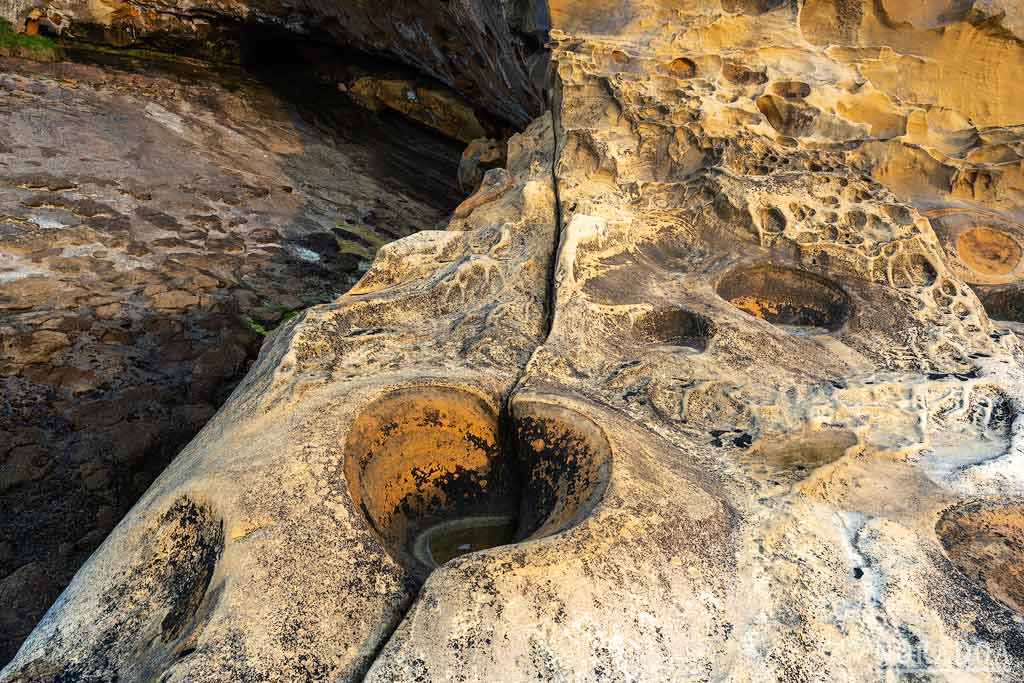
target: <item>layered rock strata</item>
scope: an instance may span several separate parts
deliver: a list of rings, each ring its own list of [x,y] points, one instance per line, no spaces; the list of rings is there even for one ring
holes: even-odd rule
[[[993,308],[991,292],[1013,292],[1020,263],[1017,182],[1024,103],[1007,89],[1022,67],[1022,16],[1009,2],[560,2],[551,2],[554,112],[510,144],[508,171],[490,171],[444,233],[426,233],[391,244],[353,291],[277,333],[243,387],[176,461],[83,569],[0,680],[48,681],[70,671],[80,679],[291,680],[298,678],[385,681],[508,680],[621,681],[1018,681],[1024,678],[1022,413],[1024,356],[1005,304]],[[492,524],[515,523],[499,546],[439,563],[436,527],[487,514]]]

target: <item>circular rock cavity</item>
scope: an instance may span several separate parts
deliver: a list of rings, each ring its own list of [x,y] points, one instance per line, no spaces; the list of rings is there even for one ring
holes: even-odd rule
[[[1004,232],[982,227],[962,231],[957,238],[956,246],[957,252],[963,262],[978,274],[986,276],[1003,276],[1012,273],[1020,265],[1022,257],[1022,247],[1014,237]]]
[[[640,338],[653,344],[688,348],[700,352],[704,351],[713,332],[713,324],[707,317],[681,308],[661,308],[642,314],[635,323],[635,332]]]
[[[977,502],[948,509],[939,520],[936,530],[940,540],[953,564],[980,588],[993,598],[1019,613],[1024,614],[1024,503],[1002,505],[983,502]]]
[[[721,279],[717,290],[719,295],[744,312],[801,335],[826,333],[838,330],[848,318],[851,308],[848,297],[838,286],[819,276],[803,271],[766,265],[736,269]]]
[[[672,76],[681,79],[688,79],[696,76],[698,69],[696,63],[691,59],[685,57],[681,57],[673,60],[669,65],[669,70]]]
[[[565,409],[527,402],[517,410],[515,420],[499,414],[482,398],[463,390],[435,387],[400,389],[374,402],[356,419],[346,445],[345,472],[351,497],[391,556],[420,580],[446,561],[470,552],[558,533],[578,522],[596,505],[606,485],[611,464],[610,449],[601,431],[589,419]]]

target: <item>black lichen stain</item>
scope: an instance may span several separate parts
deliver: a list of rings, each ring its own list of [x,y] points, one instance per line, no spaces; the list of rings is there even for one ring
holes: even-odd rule
[[[131,662],[136,669],[131,680],[158,680],[167,667],[191,648],[199,629],[196,617],[207,593],[224,546],[223,525],[209,507],[183,495],[142,535],[138,550],[100,598],[100,610],[94,622],[102,626],[96,633],[75,634],[71,640],[58,630],[44,647],[44,651],[63,652],[76,648],[80,654],[69,664],[57,666],[40,659],[29,663],[20,673],[19,683],[120,683],[126,674],[118,668],[117,662]]]
[[[526,537],[547,526],[554,524],[554,528],[545,529],[546,533],[554,533],[574,524],[585,515],[603,492],[608,480],[610,463],[610,453],[606,443],[598,443],[568,421],[533,415],[524,415],[516,421],[516,440],[524,487],[520,516],[520,536]],[[582,416],[574,415],[583,423],[588,422]]]
[[[209,509],[201,506],[190,499],[182,497],[165,514],[161,521],[169,529],[174,549],[167,561],[169,572],[164,580],[171,607],[161,624],[162,639],[166,642],[180,636],[195,615],[209,587],[217,562],[224,549],[223,523],[214,522]]]

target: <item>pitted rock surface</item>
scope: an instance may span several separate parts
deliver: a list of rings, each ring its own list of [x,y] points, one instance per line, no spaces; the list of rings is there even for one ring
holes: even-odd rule
[[[352,498],[345,476],[344,445],[350,428],[370,404],[397,391],[462,391],[496,415],[543,334],[548,275],[555,236],[555,204],[550,163],[554,139],[549,119],[541,119],[509,143],[509,168],[490,172],[479,194],[462,205],[444,231],[424,231],[381,248],[372,267],[350,291],[331,304],[309,309],[270,336],[252,370],[217,415],[158,479],[78,575],[2,675],[3,680],[49,681],[54,672],[70,672],[80,681],[358,680],[415,596],[416,576],[392,557]],[[142,588],[143,577],[151,577],[153,589]],[[222,534],[223,550],[212,551]],[[426,415],[430,425],[444,420]]]
[[[1016,280],[1022,102],[992,85],[1024,66],[1019,24],[997,6],[904,3],[562,2],[551,2],[556,80],[557,185],[562,211],[552,327],[510,400],[568,406],[601,424],[613,449],[612,479],[601,503],[584,522],[561,536],[464,558],[435,572],[371,671],[370,680],[773,681],[965,680],[1018,681],[1024,674],[1024,615],[1020,611],[1020,498],[1024,490],[1022,350],[1016,334],[988,315],[969,284]],[[964,215],[975,232],[952,242],[942,219]]]

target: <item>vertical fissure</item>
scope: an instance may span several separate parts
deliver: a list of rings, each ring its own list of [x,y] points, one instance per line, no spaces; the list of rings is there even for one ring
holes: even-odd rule
[[[546,90],[546,101],[552,117],[551,136],[552,151],[550,172],[554,202],[554,234],[550,261],[547,274],[544,330],[541,338],[534,351],[543,346],[546,342],[553,328],[556,306],[556,276],[563,235],[563,214],[558,182],[557,163],[560,141],[559,132],[559,113],[560,99],[554,83],[556,77],[553,68],[549,75],[550,82]],[[358,679],[365,682],[373,668],[403,623],[415,609],[429,576],[418,587],[407,604],[398,611],[394,620],[384,632]],[[518,375],[503,400],[502,411],[505,417],[512,415],[511,401],[518,391],[529,364],[529,360],[518,370]]]
[[[551,333],[554,322],[557,300],[556,276],[563,235],[563,213],[557,168],[560,144],[559,132],[560,128],[560,97],[554,85],[558,76],[552,60],[549,86],[546,90],[546,97],[548,106],[552,119],[552,143],[551,176],[552,188],[555,200],[555,232],[548,276],[546,320],[546,328],[542,345],[546,342]]]

